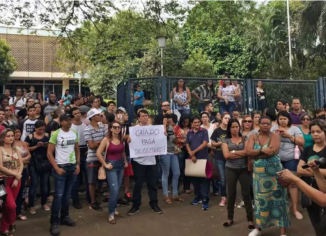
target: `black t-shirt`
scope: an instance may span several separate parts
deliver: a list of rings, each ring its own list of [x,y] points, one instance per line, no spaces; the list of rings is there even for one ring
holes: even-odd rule
[[[161,114],[157,114],[159,115],[155,116],[154,121],[154,125],[162,125],[163,123],[163,115]]]
[[[60,124],[53,120],[49,122],[46,127],[45,132],[49,134],[51,137],[51,132],[54,131],[55,131],[60,128]]]
[[[222,142],[225,137],[226,139],[227,131],[228,130],[225,130],[220,127],[216,128],[213,133],[210,138],[210,139],[216,142]],[[219,160],[225,160],[221,147],[222,146],[218,147],[217,148],[215,152],[215,158]]]
[[[36,146],[38,142],[48,143],[49,142],[49,138],[48,137],[44,135],[42,139],[38,139],[33,136],[33,134],[30,135],[29,135],[25,138],[25,142],[29,143],[29,147],[31,147]],[[44,146],[40,147],[39,147],[30,153],[32,154],[31,163],[35,163],[34,162],[33,156],[35,155],[44,157],[44,159],[47,159],[47,147],[42,147]],[[31,135],[31,139],[30,137]]]
[[[129,123],[125,123],[123,124],[122,125],[122,135],[129,135],[129,129],[130,125]],[[129,146],[127,142],[124,142],[125,146],[125,152],[127,158],[130,154],[129,153]]]
[[[304,150],[301,154],[300,159],[302,160],[307,164],[310,160],[322,157],[326,157],[326,147],[319,152],[315,152],[313,149],[314,144],[313,146],[311,146],[304,148]],[[300,178],[306,182],[306,183],[310,185],[312,184],[312,187],[316,188],[314,189],[319,189],[317,184],[313,177],[309,177],[303,176]]]

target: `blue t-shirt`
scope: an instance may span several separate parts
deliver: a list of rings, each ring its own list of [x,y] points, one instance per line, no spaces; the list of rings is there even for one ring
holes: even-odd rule
[[[71,98],[69,99],[64,102],[63,103],[64,106],[70,105],[71,101],[70,103],[70,99],[72,99],[72,95],[69,94],[68,96],[63,95],[62,97],[62,101],[63,100],[67,98]]]
[[[143,91],[138,92],[137,90],[134,94],[134,97],[138,96],[139,98],[134,100],[134,105],[143,105],[144,95]]]
[[[196,133],[192,130],[190,130],[187,134],[186,140],[186,144],[189,144],[190,148],[192,151],[196,149],[205,141],[208,143],[209,141],[208,135],[208,131],[206,129],[202,128],[200,128]],[[202,150],[197,152],[195,155],[197,159],[207,159],[208,157],[208,150],[207,146]]]

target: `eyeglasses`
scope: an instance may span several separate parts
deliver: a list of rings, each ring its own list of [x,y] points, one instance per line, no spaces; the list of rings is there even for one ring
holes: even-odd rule
[[[162,107],[168,107],[169,105],[170,104],[166,104],[162,105]]]
[[[5,109],[5,111],[11,111],[11,109]]]
[[[247,123],[252,123],[252,121],[250,120],[245,120],[242,122]]]
[[[119,126],[112,126],[112,128],[118,130],[116,129],[121,129],[121,127]]]
[[[271,125],[271,123],[267,123],[263,122],[264,123],[260,123],[260,125],[269,125],[267,126]]]

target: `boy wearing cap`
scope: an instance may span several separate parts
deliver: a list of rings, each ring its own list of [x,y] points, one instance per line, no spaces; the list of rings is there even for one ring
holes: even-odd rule
[[[96,152],[100,144],[102,139],[108,134],[103,124],[99,124],[102,115],[100,110],[95,108],[90,109],[87,114],[87,118],[90,122],[89,125],[85,128],[84,133],[84,137],[88,147],[87,158],[86,157],[89,192],[91,200],[90,208],[96,211],[103,211],[99,204],[96,200],[95,195],[96,188],[96,184],[98,180],[98,172],[100,164],[96,155]]]
[[[71,196],[71,191],[75,177],[79,174],[80,166],[80,154],[77,134],[70,129],[71,125],[71,116],[68,114],[62,114],[60,117],[60,122],[61,128],[52,133],[48,146],[47,155],[49,161],[55,171],[53,172],[55,191],[51,209],[51,217],[50,221],[51,225],[50,231],[52,236],[56,236],[60,234],[59,225],[75,226],[76,224],[69,216],[69,204]],[[53,153],[55,150],[55,158]]]
[[[142,108],[144,108],[143,103],[144,97],[144,93],[141,89],[141,85],[137,85],[137,90],[134,94],[134,111],[137,115],[137,111]]]

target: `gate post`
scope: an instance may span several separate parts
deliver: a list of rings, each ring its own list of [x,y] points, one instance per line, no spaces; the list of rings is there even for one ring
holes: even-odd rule
[[[324,79],[323,77],[319,77],[316,84],[316,88],[317,92],[316,92],[318,100],[317,98],[317,107],[319,108],[323,107],[323,106],[325,102],[325,88],[326,90],[325,86]]]
[[[253,103],[254,99],[252,95],[253,94],[252,91],[253,82],[252,79],[245,79],[246,87],[245,85],[246,89],[246,100],[248,112],[250,115],[253,110]]]
[[[126,106],[129,117],[129,122],[130,124],[133,123],[134,118],[134,114],[133,107],[131,104],[131,81],[132,80],[128,79],[127,86],[127,102]]]

